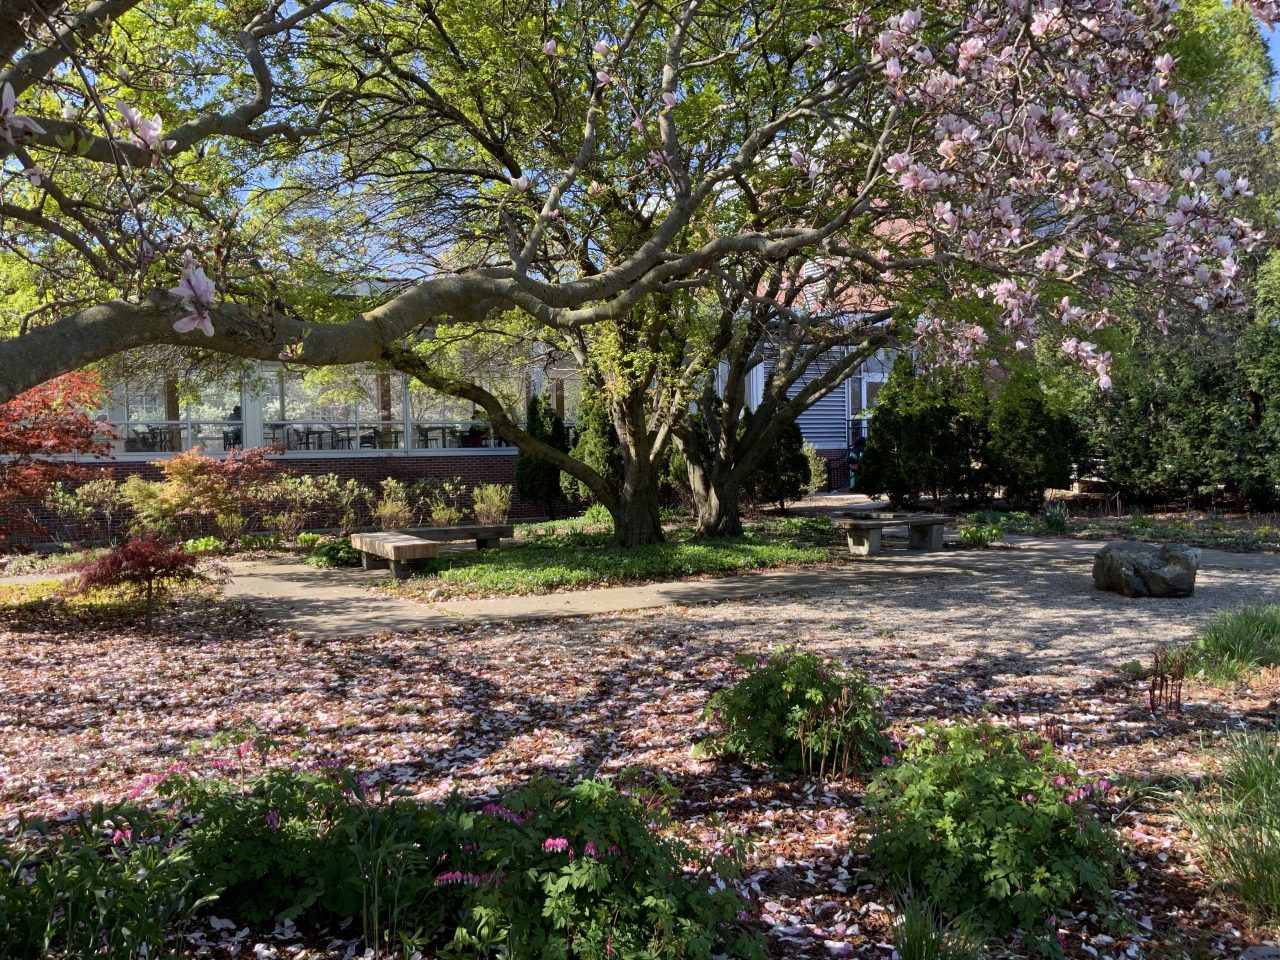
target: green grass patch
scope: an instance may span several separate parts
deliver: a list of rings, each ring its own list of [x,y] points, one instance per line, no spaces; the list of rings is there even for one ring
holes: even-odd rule
[[[827,518],[791,517],[751,526],[742,538],[693,540],[691,528],[674,530],[666,543],[628,548],[611,547],[609,532],[544,533],[501,549],[446,554],[423,563],[413,578],[384,586],[389,591],[414,598],[440,588],[449,596],[517,595],[545,593],[633,582],[656,581],[711,574],[727,574],[748,570],[818,564],[831,559],[831,526]]]
[[[1280,604],[1250,606],[1221,615],[1200,631],[1189,647],[1188,671],[1217,682],[1227,682],[1240,679],[1259,669],[1280,664]]]
[[[1197,839],[1204,862],[1212,875],[1238,895],[1252,915],[1263,923],[1280,920],[1280,743],[1274,735],[1241,737],[1233,743],[1221,775],[1206,788],[1189,796],[1182,813]]]

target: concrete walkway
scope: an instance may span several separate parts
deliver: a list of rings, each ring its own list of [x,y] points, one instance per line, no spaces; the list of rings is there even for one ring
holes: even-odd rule
[[[317,570],[291,558],[228,564],[232,574],[224,595],[244,602],[261,615],[303,635],[325,638],[375,633],[438,629],[466,623],[484,623],[614,614],[624,611],[732,601],[776,594],[839,592],[861,592],[887,581],[960,575],[976,576],[1020,566],[1073,565],[1085,576],[1100,542],[1027,537],[1011,538],[1012,548],[981,551],[948,550],[925,553],[890,547],[882,555],[841,565],[798,570],[764,572],[695,580],[622,586],[542,595],[420,603],[370,591],[370,585],[387,577],[385,571]],[[1280,556],[1204,550],[1201,566],[1280,575]]]

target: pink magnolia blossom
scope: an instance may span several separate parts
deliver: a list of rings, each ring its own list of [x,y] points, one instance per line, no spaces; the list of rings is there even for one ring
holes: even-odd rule
[[[0,90],[0,137],[11,145],[15,143],[14,135],[20,131],[25,130],[31,133],[41,135],[46,133],[45,129],[35,121],[28,117],[17,114],[15,106],[16,98],[12,85],[6,82]]]
[[[815,32],[806,39],[806,46],[811,50],[816,50],[822,46],[823,41],[821,36]]]
[[[556,41],[552,39],[545,41],[542,47],[542,52],[549,57],[554,57],[558,55],[558,45]]]
[[[116,106],[123,120],[123,125],[130,133],[130,140],[134,145],[158,153],[164,153],[176,146],[176,141],[163,139],[163,122],[158,114],[150,118],[145,118],[129,104],[121,100],[116,100]]]
[[[199,328],[207,337],[213,336],[214,330],[209,311],[216,291],[213,282],[188,250],[184,256],[184,264],[178,285],[168,292],[181,299],[190,313],[174,323],[173,328],[177,333],[189,333]]]
[[[511,186],[516,192],[523,193],[528,191],[531,185],[531,181],[526,175],[508,177]]]

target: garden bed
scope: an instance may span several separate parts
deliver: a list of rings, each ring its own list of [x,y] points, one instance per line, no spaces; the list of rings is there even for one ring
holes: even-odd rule
[[[691,754],[710,729],[700,714],[710,695],[743,675],[735,656],[793,642],[864,670],[887,691],[892,728],[902,734],[924,720],[967,721],[982,715],[1035,730],[1050,716],[1061,726],[1065,755],[1086,774],[1118,784],[1099,812],[1121,832],[1126,868],[1116,879],[1117,898],[1134,919],[1124,931],[1090,914],[1060,918],[1068,957],[1230,955],[1278,932],[1252,927],[1238,904],[1206,877],[1179,811],[1178,783],[1214,771],[1228,731],[1270,727],[1280,686],[1272,673],[1227,688],[1188,683],[1182,716],[1151,716],[1145,680],[1125,676],[1124,661],[1148,662],[1155,645],[1182,641],[1219,610],[1234,607],[1262,587],[1259,575],[1208,569],[1196,598],[1165,604],[1142,603],[1092,592],[1078,564],[1021,575],[963,574],[878,584],[873,592],[796,597],[558,623],[479,627],[321,642],[260,626],[232,605],[196,599],[161,616],[150,637],[125,624],[91,631],[61,614],[0,612],[0,829],[13,830],[19,813],[65,816],[96,801],[114,802],[175,764],[198,770],[263,762],[255,751],[244,757],[226,733],[253,730],[272,739],[266,762],[307,767],[350,765],[373,789],[385,785],[431,803],[455,791],[478,803],[547,774],[570,780],[592,771],[615,777],[630,768],[667,781],[677,792],[670,832],[709,851],[743,846],[751,916],[776,957],[888,956],[891,894],[871,871],[862,850],[873,823],[862,808],[864,776],[820,785],[779,781],[762,769]],[[341,956],[348,944],[304,943],[305,952],[285,953],[300,940],[296,932],[207,926],[201,929],[216,957],[262,947],[279,955]],[[1012,939],[998,953],[1033,955]]]

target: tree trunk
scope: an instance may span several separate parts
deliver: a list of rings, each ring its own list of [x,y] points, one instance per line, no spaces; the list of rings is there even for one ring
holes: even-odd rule
[[[613,544],[622,548],[663,542],[664,538],[661,526],[658,504],[658,492],[659,480],[657,467],[646,458],[634,458],[627,456],[624,451],[625,468],[623,482],[616,505],[610,505],[614,526]]]
[[[743,532],[740,510],[740,487],[737,481],[717,475],[716,465],[708,466],[697,462],[687,451],[682,450],[685,454],[689,481],[697,518],[696,537],[726,537],[741,536]]]

